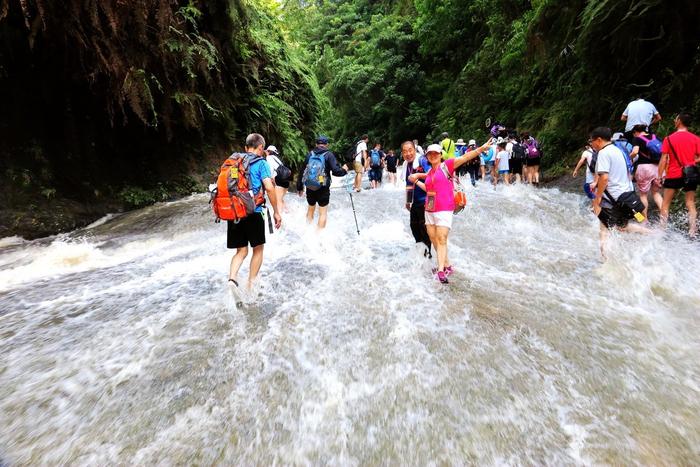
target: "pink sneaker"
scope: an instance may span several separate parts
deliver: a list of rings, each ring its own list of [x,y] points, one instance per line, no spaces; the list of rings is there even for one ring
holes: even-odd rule
[[[447,275],[445,271],[438,271],[437,276],[438,280],[443,284],[448,284],[449,282],[447,278]]]
[[[452,275],[454,272],[454,270],[452,266],[450,265],[445,268],[445,274],[448,276]]]

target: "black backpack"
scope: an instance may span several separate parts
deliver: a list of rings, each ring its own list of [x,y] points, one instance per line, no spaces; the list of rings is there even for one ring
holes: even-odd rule
[[[360,141],[358,141],[348,149],[345,154],[345,162],[351,166],[354,161],[357,154],[356,153],[356,148]]]
[[[521,144],[517,142],[513,142],[512,153],[512,158],[515,160],[524,161],[527,157],[527,153],[524,146]]]
[[[592,154],[591,160],[588,167],[591,173],[594,174],[596,173],[595,169],[597,162],[598,152],[591,148],[587,150]]]

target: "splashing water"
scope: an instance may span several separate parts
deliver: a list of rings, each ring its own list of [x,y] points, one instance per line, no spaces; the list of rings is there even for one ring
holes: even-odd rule
[[[225,249],[225,227],[212,223],[205,194],[117,216],[71,234],[30,242],[15,238],[0,240],[0,462],[19,464],[343,464],[677,464],[700,464],[699,270],[700,250],[677,234],[611,237],[609,262],[600,262],[597,241],[598,224],[580,195],[518,186],[495,190],[483,184],[470,191],[467,209],[456,218],[450,237],[450,257],[457,271],[445,287],[430,277],[430,264],[415,252],[401,189],[386,188],[354,195],[361,235],[357,235],[347,192],[333,191],[327,231],[320,234],[304,223],[305,201],[289,194],[283,229],[268,237],[259,286],[253,304],[237,310],[227,292],[226,279],[231,253]]]

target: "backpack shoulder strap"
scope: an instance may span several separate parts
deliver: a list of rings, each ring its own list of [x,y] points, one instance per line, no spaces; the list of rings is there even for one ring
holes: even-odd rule
[[[448,169],[447,168],[445,163],[444,162],[440,164],[440,168],[448,180],[453,181],[453,177],[450,174]]]
[[[667,138],[672,155],[673,154],[677,161],[679,165],[679,167],[683,168],[683,165],[672,144],[670,134]]]

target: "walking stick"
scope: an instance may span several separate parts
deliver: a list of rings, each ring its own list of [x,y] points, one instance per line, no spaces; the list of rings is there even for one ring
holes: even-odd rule
[[[353,199],[350,185],[346,182],[348,182],[347,174],[345,177],[345,181],[346,189],[349,195],[353,212],[353,214],[356,226],[358,237],[360,234],[360,232],[358,223],[356,215],[356,212]]]

